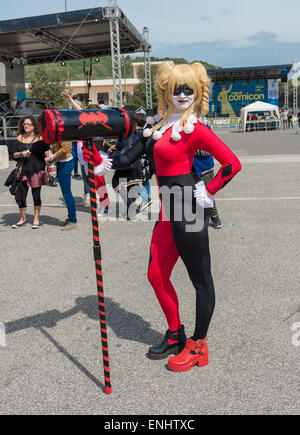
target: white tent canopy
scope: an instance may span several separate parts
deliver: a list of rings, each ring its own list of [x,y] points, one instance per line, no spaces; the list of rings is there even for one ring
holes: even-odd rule
[[[277,115],[277,119],[280,119],[279,109],[278,106],[267,103],[261,102],[262,101],[258,101],[256,102],[251,104],[245,107],[241,110],[241,121],[245,132],[246,128],[247,118],[249,113],[255,113],[259,115],[260,112],[264,113],[265,112],[270,112],[271,116],[273,113],[276,118]]]

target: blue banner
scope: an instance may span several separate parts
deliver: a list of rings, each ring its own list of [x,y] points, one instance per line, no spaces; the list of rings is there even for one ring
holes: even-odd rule
[[[279,81],[277,80],[268,80],[268,102],[271,104],[278,106],[279,100]]]
[[[260,101],[268,103],[269,102],[268,93],[268,81],[264,80],[254,80],[250,81],[222,82],[215,83],[213,89],[213,98],[211,108],[214,104],[214,111],[221,115],[239,116],[242,108],[254,102]]]

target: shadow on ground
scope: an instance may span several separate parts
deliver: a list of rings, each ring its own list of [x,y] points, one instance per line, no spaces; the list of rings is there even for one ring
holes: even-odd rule
[[[138,315],[127,311],[111,299],[107,297],[105,300],[107,315],[107,324],[114,332],[117,337],[124,340],[130,340],[150,345],[157,342],[162,338],[161,334],[151,328],[151,324]],[[6,323],[6,332],[9,334],[33,327],[36,328],[52,328],[56,326],[58,322],[71,317],[79,313],[83,313],[93,320],[99,321],[98,306],[98,300],[97,296],[88,296],[86,297],[80,297],[76,299],[76,305],[71,309],[61,313],[60,311],[54,310],[23,318]]]
[[[71,362],[98,387],[104,390],[103,384],[85,367],[62,346],[57,342],[45,328],[54,328],[58,323],[79,313],[83,313],[91,319],[98,322],[99,321],[98,306],[98,300],[97,296],[88,296],[86,297],[80,297],[76,299],[76,305],[72,308],[64,312],[54,310],[23,318],[12,321],[5,324],[6,333],[10,334],[30,328],[34,328],[42,333],[56,348],[61,353]],[[150,345],[160,342],[162,338],[161,334],[151,328],[151,324],[147,322],[141,317],[124,309],[110,298],[105,298],[106,309],[107,313],[107,324],[114,332],[119,339],[126,340],[130,340]]]
[[[7,227],[15,224],[19,221],[20,217],[20,213],[8,213],[3,215],[2,215],[1,219],[0,224]],[[58,226],[56,227],[61,226],[61,220],[50,216],[44,215],[42,214],[40,217],[40,221],[41,225]],[[26,215],[27,219],[27,223],[32,224],[33,222],[33,215],[28,213]]]

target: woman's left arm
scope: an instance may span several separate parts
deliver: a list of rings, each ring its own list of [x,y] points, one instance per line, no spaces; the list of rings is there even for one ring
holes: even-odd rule
[[[242,167],[240,162],[236,155],[207,127],[200,123],[197,123],[195,127],[194,135],[195,141],[195,150],[200,149],[209,153],[221,164],[221,168],[218,173],[206,187],[209,194],[214,195],[221,189],[227,185],[241,169]]]

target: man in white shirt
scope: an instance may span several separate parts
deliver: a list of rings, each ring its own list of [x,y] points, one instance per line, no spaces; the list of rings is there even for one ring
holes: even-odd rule
[[[104,100],[100,97],[98,97],[97,102],[98,100],[98,105],[101,110],[104,110],[108,108],[105,104]]]
[[[288,111],[285,107],[282,112],[283,120],[283,130],[286,130],[288,127]]]

